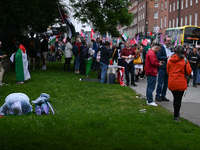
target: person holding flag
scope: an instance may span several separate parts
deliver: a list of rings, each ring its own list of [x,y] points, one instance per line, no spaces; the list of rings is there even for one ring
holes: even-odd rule
[[[15,54],[15,67],[16,75],[17,83],[15,84],[22,84],[27,80],[31,78],[28,68],[28,63],[26,51],[24,46],[22,44],[21,45],[19,41],[17,41],[16,40],[15,45],[17,49],[17,52]]]

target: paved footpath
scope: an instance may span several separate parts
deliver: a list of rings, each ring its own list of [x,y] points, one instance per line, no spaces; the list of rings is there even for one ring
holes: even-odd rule
[[[188,87],[185,97],[183,95],[182,103],[180,111],[180,116],[185,119],[189,120],[191,122],[199,126],[200,126],[200,85],[197,85],[197,88],[193,87],[192,84],[192,80],[191,80]],[[139,83],[138,81],[137,83],[136,81],[137,87],[131,86],[130,87],[138,93],[145,97],[146,99],[146,87],[147,83],[146,80],[148,79],[140,79]],[[170,90],[167,90],[167,93],[166,98],[167,98],[171,101],[167,102],[160,102],[154,101],[158,104],[174,113],[173,106],[173,96]],[[153,96],[154,100],[155,100],[156,88],[154,89]]]

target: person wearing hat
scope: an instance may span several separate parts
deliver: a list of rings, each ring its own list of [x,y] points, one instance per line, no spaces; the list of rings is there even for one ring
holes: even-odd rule
[[[21,93],[13,93],[11,94],[10,94],[6,97],[5,102],[2,106],[1,108],[0,106],[0,115],[4,115],[8,114],[19,115],[25,114],[32,111],[32,106],[29,101],[30,101],[29,97],[25,94]]]

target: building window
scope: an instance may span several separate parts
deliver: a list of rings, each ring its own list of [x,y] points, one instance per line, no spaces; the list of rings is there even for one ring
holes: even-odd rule
[[[158,17],[158,12],[154,12],[154,19],[157,19]]]
[[[198,13],[196,11],[195,16],[195,26],[197,26]]]
[[[142,13],[141,15],[141,21],[142,19]]]
[[[138,17],[138,21],[140,21],[140,14]]]
[[[173,19],[173,23],[171,24],[173,24],[172,26],[174,29],[175,25],[175,19]]]
[[[183,26],[183,17],[181,17],[181,26]]]
[[[187,24],[187,14],[185,17],[185,27]]]
[[[186,0],[186,9],[188,6],[188,0]]]
[[[142,26],[142,32],[144,32],[144,26]]]
[[[198,2],[198,0],[196,0],[196,5]]]
[[[142,11],[142,7],[141,5],[141,9]]]
[[[190,6],[192,6],[192,0],[190,0]]]
[[[175,11],[175,1],[173,4],[173,11]]]
[[[153,28],[153,32],[156,32],[156,25],[154,25]]]
[[[162,28],[162,16],[161,18],[160,22],[161,20],[160,25],[161,30]]]
[[[179,0],[177,0],[177,11],[179,8]]]
[[[169,28],[171,28],[171,20],[169,20]]]
[[[143,8],[145,8],[145,4],[143,4]]]
[[[140,8],[139,6],[139,10],[140,12]]]
[[[158,3],[154,3],[154,7],[158,7]]]
[[[167,8],[167,1],[165,1],[165,11]]]
[[[161,13],[163,10],[163,3],[161,3]]]
[[[183,9],[184,1],[182,0],[181,5],[181,9]]]
[[[144,18],[144,12],[143,14],[143,20]]]
[[[178,27],[178,23],[179,21],[177,16],[176,23],[176,27]]]
[[[170,4],[170,11],[171,13],[172,5],[172,4]]]
[[[190,14],[189,23],[189,25],[192,25],[192,14]]]
[[[165,15],[164,22],[164,28],[166,28],[166,17]]]

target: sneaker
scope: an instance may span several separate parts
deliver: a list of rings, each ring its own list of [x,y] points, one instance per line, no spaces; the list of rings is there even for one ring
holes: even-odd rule
[[[152,106],[159,106],[154,102],[148,103],[148,100],[147,103],[146,101],[147,105]]]
[[[162,101],[161,97],[157,96],[155,99],[156,101],[161,102]]]
[[[133,86],[138,86],[134,83],[130,84]]]
[[[175,116],[173,120],[176,122],[181,122],[180,118],[179,117],[175,118]]]
[[[161,101],[165,101],[169,102],[169,99],[168,99],[164,97],[165,98],[160,98],[163,100]]]

